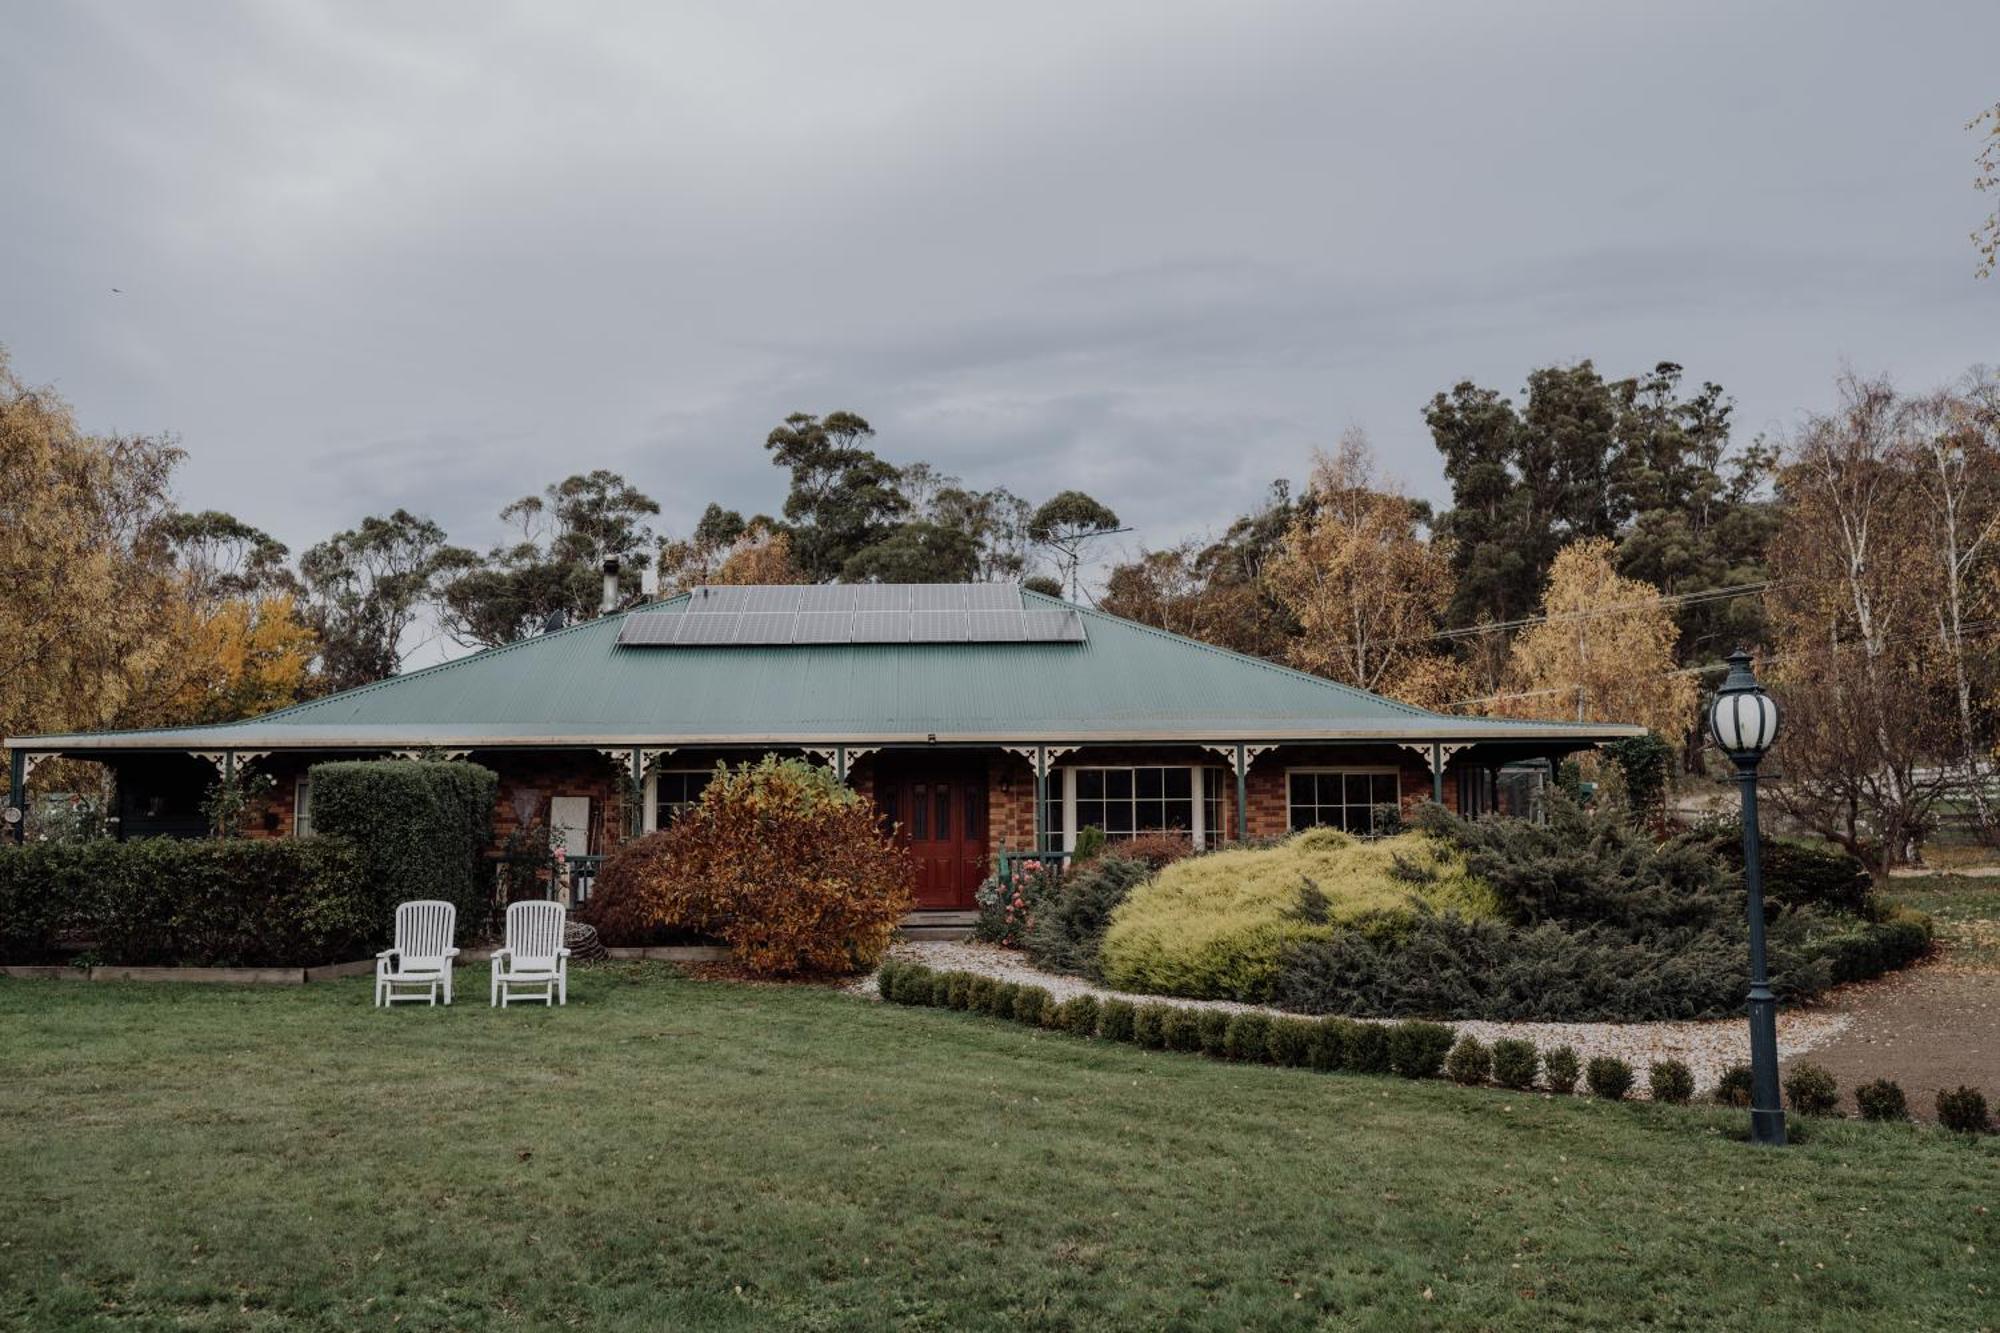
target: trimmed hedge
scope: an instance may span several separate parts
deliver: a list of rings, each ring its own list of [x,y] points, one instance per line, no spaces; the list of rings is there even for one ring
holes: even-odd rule
[[[467,762],[388,760],[333,762],[311,768],[313,829],[319,833],[347,838],[358,851],[362,872],[383,901],[391,904],[416,899],[442,899],[457,906],[459,939],[471,938],[489,925],[493,899],[484,858],[490,842],[499,779],[493,771]]]
[[[368,957],[388,941],[393,901],[365,871],[355,847],[341,838],[311,837],[285,840],[200,840],[156,839],[33,844],[0,849],[0,962],[23,963],[65,962],[79,947],[95,962],[124,966],[301,967]]]

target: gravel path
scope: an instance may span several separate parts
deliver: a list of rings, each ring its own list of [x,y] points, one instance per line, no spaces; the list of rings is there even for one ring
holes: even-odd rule
[[[1499,1038],[1528,1038],[1545,1049],[1566,1044],[1574,1047],[1583,1061],[1603,1054],[1623,1059],[1634,1067],[1642,1096],[1650,1062],[1677,1057],[1691,1068],[1699,1091],[1711,1090],[1725,1066],[1749,1060],[1747,1027],[1741,1018],[1690,1022],[1632,1023],[1588,1023],[1453,1021],[1451,1026],[1488,1044]],[[1079,978],[1041,972],[1017,952],[971,942],[898,942],[891,955],[942,970],[970,971],[1006,981],[1041,985],[1059,999],[1086,994],[1141,1003],[1167,1002],[1199,1008],[1246,1011],[1263,1007],[1225,1001],[1184,1000],[1114,991]],[[1777,1022],[1780,1057],[1788,1059],[1831,1043],[1849,1026],[1850,1014],[1829,1010],[1781,1011]],[[876,995],[875,978],[871,975],[853,984],[857,994]],[[1265,1008],[1261,1011],[1277,1015],[1286,1011]]]

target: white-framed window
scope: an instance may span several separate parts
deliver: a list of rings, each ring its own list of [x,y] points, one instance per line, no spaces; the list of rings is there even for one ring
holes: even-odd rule
[[[1292,831],[1328,826],[1363,835],[1375,832],[1375,808],[1400,803],[1400,774],[1392,767],[1318,767],[1287,769],[1288,824]]]
[[[653,769],[646,777],[644,807],[644,831],[653,832],[672,823],[679,814],[697,801],[714,775],[714,768],[697,769]]]
[[[1197,846],[1215,846],[1222,840],[1222,800],[1227,775],[1221,768],[1179,765],[1081,765],[1061,768],[1060,796],[1050,811],[1064,850],[1074,850],[1076,834],[1086,827],[1097,826],[1113,841],[1152,831],[1169,830],[1185,831]]]
[[[295,783],[293,836],[302,838],[312,835],[311,808],[311,781],[309,772],[303,772],[297,775]]]

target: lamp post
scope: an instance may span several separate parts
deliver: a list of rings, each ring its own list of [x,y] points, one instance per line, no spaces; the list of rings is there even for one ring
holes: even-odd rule
[[[1766,957],[1765,922],[1757,813],[1757,766],[1776,738],[1779,719],[1778,706],[1755,680],[1748,651],[1740,649],[1729,656],[1730,671],[1711,704],[1709,720],[1712,738],[1736,766],[1741,801],[1750,948],[1751,981],[1748,996],[1752,1073],[1751,1130],[1753,1142],[1777,1147],[1786,1144],[1785,1118],[1780,1099],[1775,1024],[1775,998],[1769,986]]]

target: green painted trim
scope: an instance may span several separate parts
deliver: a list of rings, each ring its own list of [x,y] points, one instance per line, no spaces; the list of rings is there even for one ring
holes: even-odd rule
[[[1234,749],[1237,793],[1238,835],[1237,842],[1247,841],[1247,766],[1246,747],[1244,743],[1238,742]]]
[[[21,812],[21,820],[12,826],[12,838],[18,844],[24,844],[25,838],[27,803],[26,783],[27,779],[26,768],[27,752],[15,747],[10,752],[9,764],[10,778],[8,802]]]
[[[1440,744],[1432,743],[1430,747],[1430,759],[1433,772],[1433,801],[1441,806],[1444,802],[1444,778],[1442,754]]]

